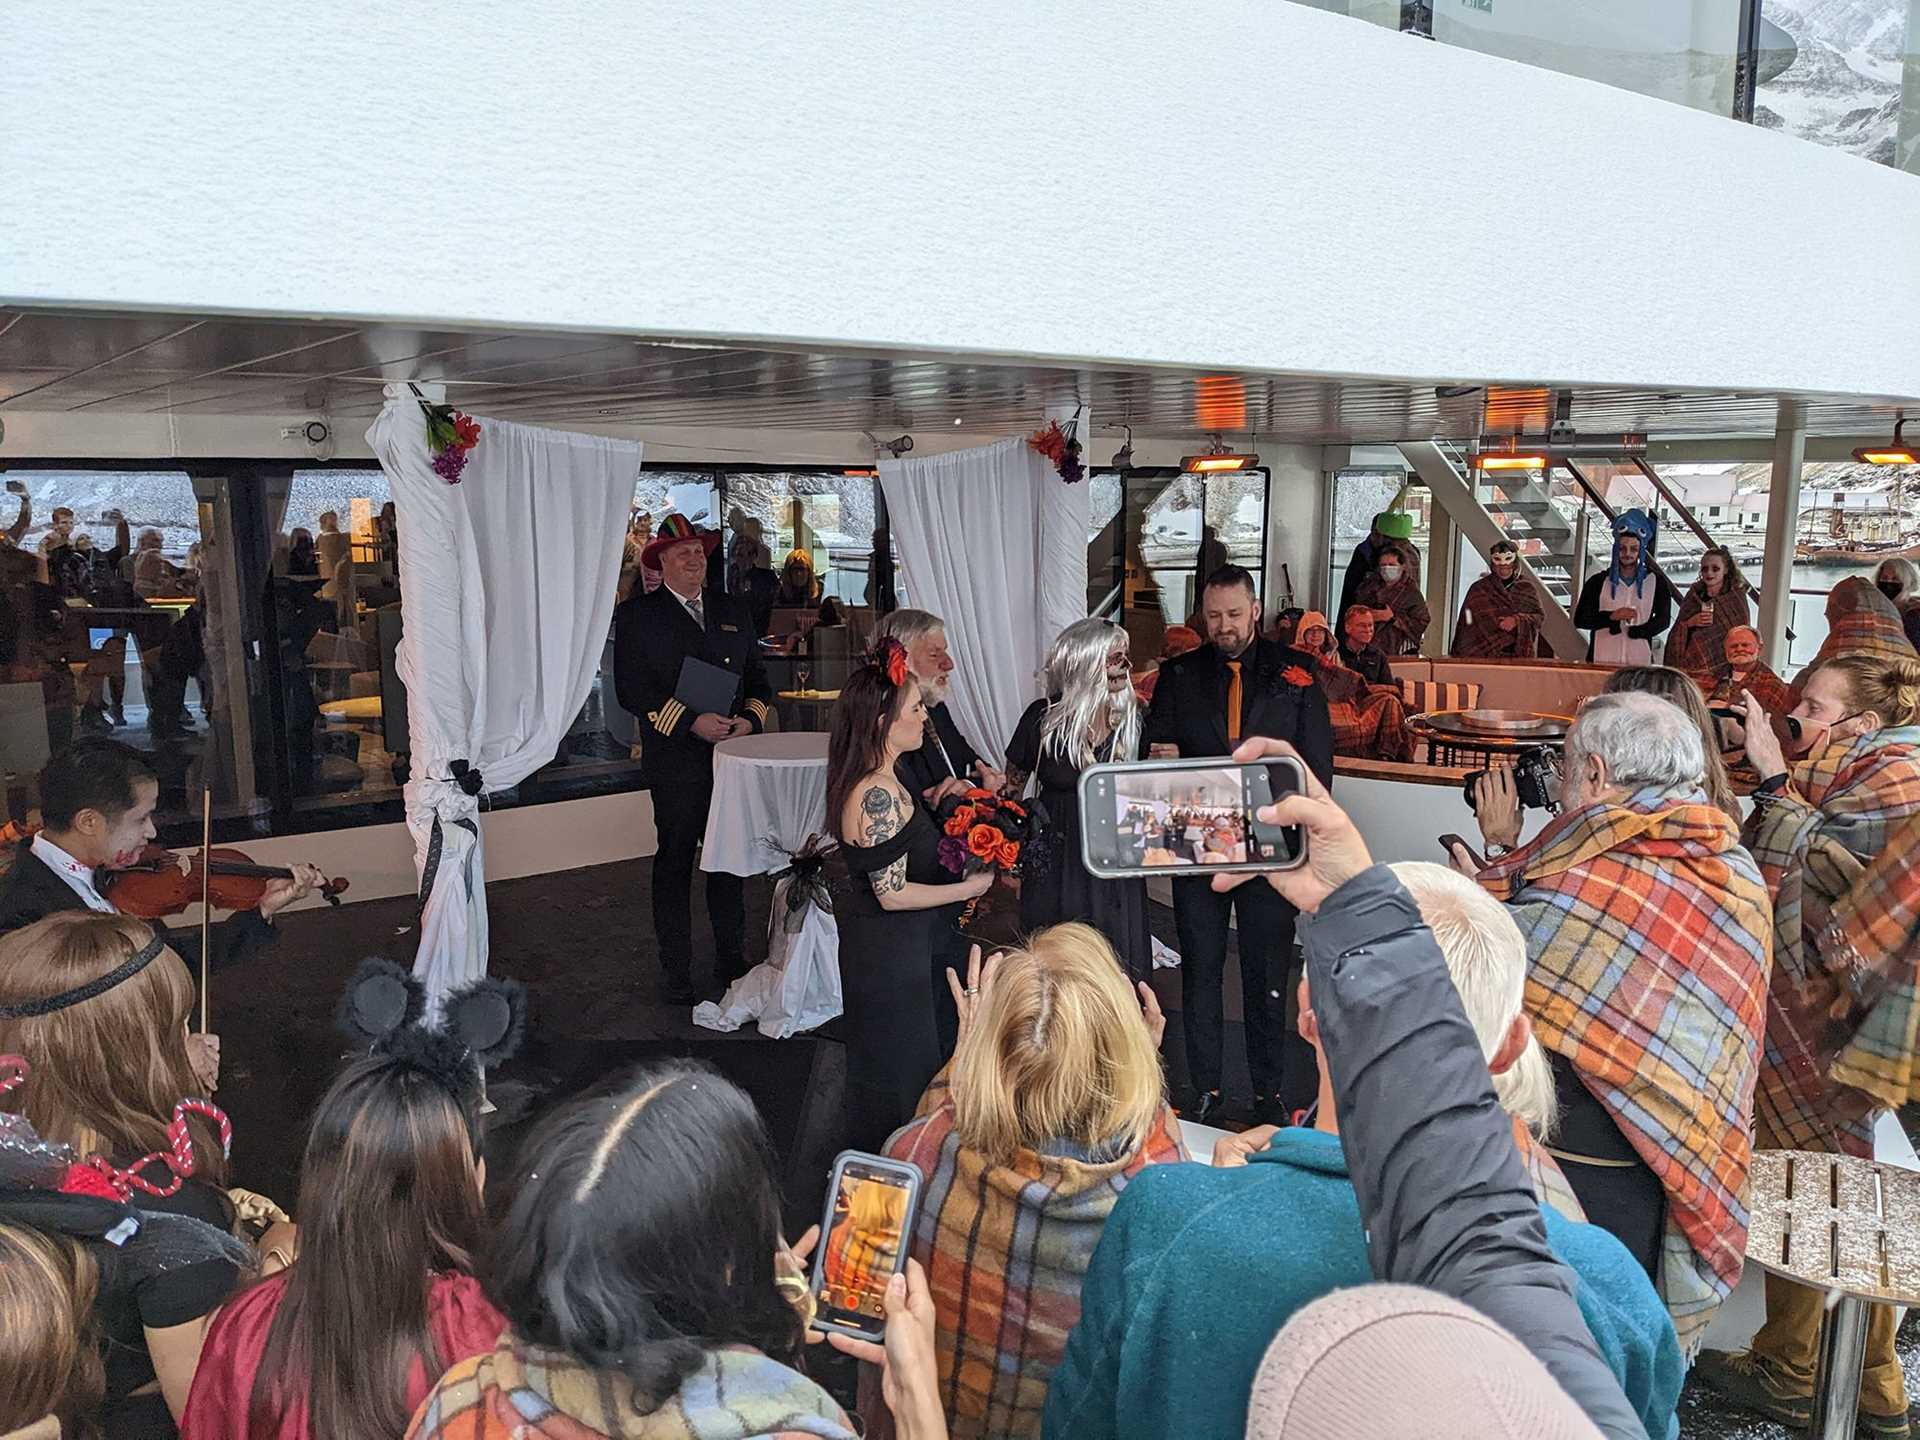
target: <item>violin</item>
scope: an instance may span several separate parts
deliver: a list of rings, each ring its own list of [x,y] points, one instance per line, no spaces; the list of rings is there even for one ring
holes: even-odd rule
[[[184,856],[157,845],[149,845],[131,865],[107,873],[102,891],[122,913],[145,919],[156,919],[182,912],[202,901],[203,879],[210,908],[238,911],[258,906],[271,880],[292,878],[292,871],[285,867],[258,865],[239,849],[217,848]],[[324,881],[318,892],[330,905],[339,906],[339,895],[350,887],[348,879],[337,877]]]

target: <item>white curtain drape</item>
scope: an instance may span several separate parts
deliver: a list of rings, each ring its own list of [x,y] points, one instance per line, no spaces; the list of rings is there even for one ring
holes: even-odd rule
[[[1050,463],[1017,438],[944,455],[883,461],[878,465],[892,533],[912,605],[943,617],[956,667],[950,704],[963,735],[998,763],[1024,709],[1039,693],[1039,670],[1047,648],[1063,628],[1086,615],[1089,500],[1087,484],[1064,484]]]
[[[642,455],[641,444],[486,420],[458,484],[449,484],[432,471],[422,410],[408,387],[388,385],[386,405],[368,432],[368,441],[390,480],[398,517],[403,631],[396,664],[407,691],[412,768],[404,799],[425,901],[415,971],[433,998],[485,974],[489,949],[478,794],[514,785],[551,758],[594,681],[614,605],[626,521]],[[481,778],[459,784],[460,769]]]

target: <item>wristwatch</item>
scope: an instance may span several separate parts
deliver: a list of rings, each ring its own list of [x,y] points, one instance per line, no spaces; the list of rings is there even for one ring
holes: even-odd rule
[[[1484,854],[1488,860],[1495,860],[1503,857],[1511,853],[1513,847],[1499,842],[1489,842],[1485,845]]]

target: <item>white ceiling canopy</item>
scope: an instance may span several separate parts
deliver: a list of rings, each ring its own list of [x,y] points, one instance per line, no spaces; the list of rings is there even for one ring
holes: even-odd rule
[[[443,383],[452,404],[504,418],[588,428],[665,426],[888,433],[964,426],[969,433],[1020,431],[1052,407],[1086,403],[1102,423],[1168,437],[1253,435],[1285,443],[1381,443],[1544,429],[1553,412],[1551,385],[1488,385],[1482,377],[1427,377],[1399,383],[1161,367],[1084,367],[1024,360],[749,347],[607,335],[426,329],[394,324],[308,323],[186,315],[0,310],[0,413],[256,415],[309,413],[349,419],[376,414],[383,384],[401,380]],[[1755,436],[1773,433],[1779,396],[1768,393],[1670,392],[1576,386],[1570,419],[1584,432],[1646,431],[1657,436]],[[1806,395],[1807,426],[1812,435],[1874,435],[1891,431],[1898,404]]]

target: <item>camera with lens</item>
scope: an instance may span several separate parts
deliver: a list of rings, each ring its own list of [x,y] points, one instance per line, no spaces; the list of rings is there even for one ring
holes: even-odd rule
[[[1561,775],[1558,754],[1550,747],[1537,746],[1518,752],[1510,767],[1520,808],[1557,812],[1560,804]],[[1464,781],[1464,795],[1469,808],[1477,811],[1474,786],[1480,777],[1490,774],[1491,770],[1483,769],[1468,774]]]

